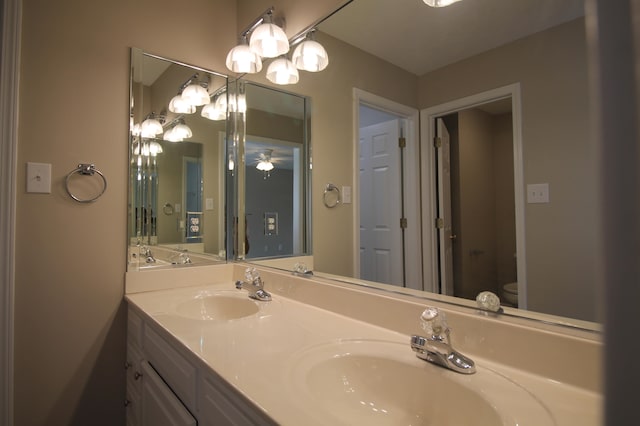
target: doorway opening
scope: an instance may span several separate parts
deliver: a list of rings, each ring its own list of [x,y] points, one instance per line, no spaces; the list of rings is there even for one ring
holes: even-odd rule
[[[356,163],[354,181],[354,276],[366,280],[423,290],[420,246],[419,185],[418,136],[418,112],[414,109],[356,89],[354,93],[356,142],[354,156]]]
[[[520,132],[519,85],[513,85],[428,109],[422,112],[428,131],[423,143],[431,146],[424,150],[423,167],[423,188],[425,192],[423,211],[425,223],[433,223],[433,227],[424,227],[425,249],[425,265],[431,266],[432,291],[473,300],[480,291],[491,291],[499,295],[504,304],[526,308],[526,288],[524,254],[524,208],[522,150]]]

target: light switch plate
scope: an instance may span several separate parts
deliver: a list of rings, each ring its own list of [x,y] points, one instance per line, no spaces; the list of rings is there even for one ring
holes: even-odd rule
[[[349,204],[352,202],[351,197],[351,186],[342,186],[342,203],[345,204]]]
[[[527,203],[549,203],[549,183],[542,183],[540,184],[527,184]]]
[[[51,164],[47,163],[39,163],[27,162],[26,179],[26,191],[29,193],[51,193]]]
[[[205,201],[205,209],[208,210],[213,210],[214,208],[214,202],[213,198],[206,198]]]

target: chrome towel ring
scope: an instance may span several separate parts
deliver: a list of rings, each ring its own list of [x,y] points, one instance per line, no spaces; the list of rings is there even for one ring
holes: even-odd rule
[[[65,188],[70,197],[76,201],[82,203],[90,203],[96,201],[99,197],[103,195],[107,188],[107,182],[106,178],[100,170],[96,169],[94,164],[88,164],[82,163],[78,164],[77,168],[73,170],[66,176],[65,183]],[[96,173],[101,177],[103,185],[102,189],[96,196],[92,198],[84,199],[80,198],[72,193],[69,187],[69,182],[71,177],[77,173],[84,176],[92,176]]]
[[[341,203],[341,196],[340,191],[337,186],[331,183],[327,183],[323,195],[323,202],[326,208],[334,208]]]

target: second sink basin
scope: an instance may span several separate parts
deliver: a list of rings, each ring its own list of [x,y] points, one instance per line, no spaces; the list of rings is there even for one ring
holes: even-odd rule
[[[297,392],[312,400],[335,418],[335,424],[400,425],[536,425],[540,426],[553,425],[554,421],[545,407],[526,390],[499,374],[479,366],[477,373],[472,375],[462,375],[425,362],[416,358],[408,345],[392,342],[365,340],[350,340],[313,347],[296,355],[291,374]]]
[[[175,309],[178,315],[191,319],[213,321],[226,321],[246,317],[257,313],[259,310],[257,303],[250,299],[244,294],[233,292],[216,292],[214,293],[204,293],[199,295],[192,299],[178,303]]]

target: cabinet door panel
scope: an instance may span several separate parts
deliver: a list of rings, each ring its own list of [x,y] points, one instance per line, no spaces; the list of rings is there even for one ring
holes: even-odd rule
[[[142,395],[142,426],[197,426],[196,420],[150,365],[146,361],[142,363],[143,376]]]

